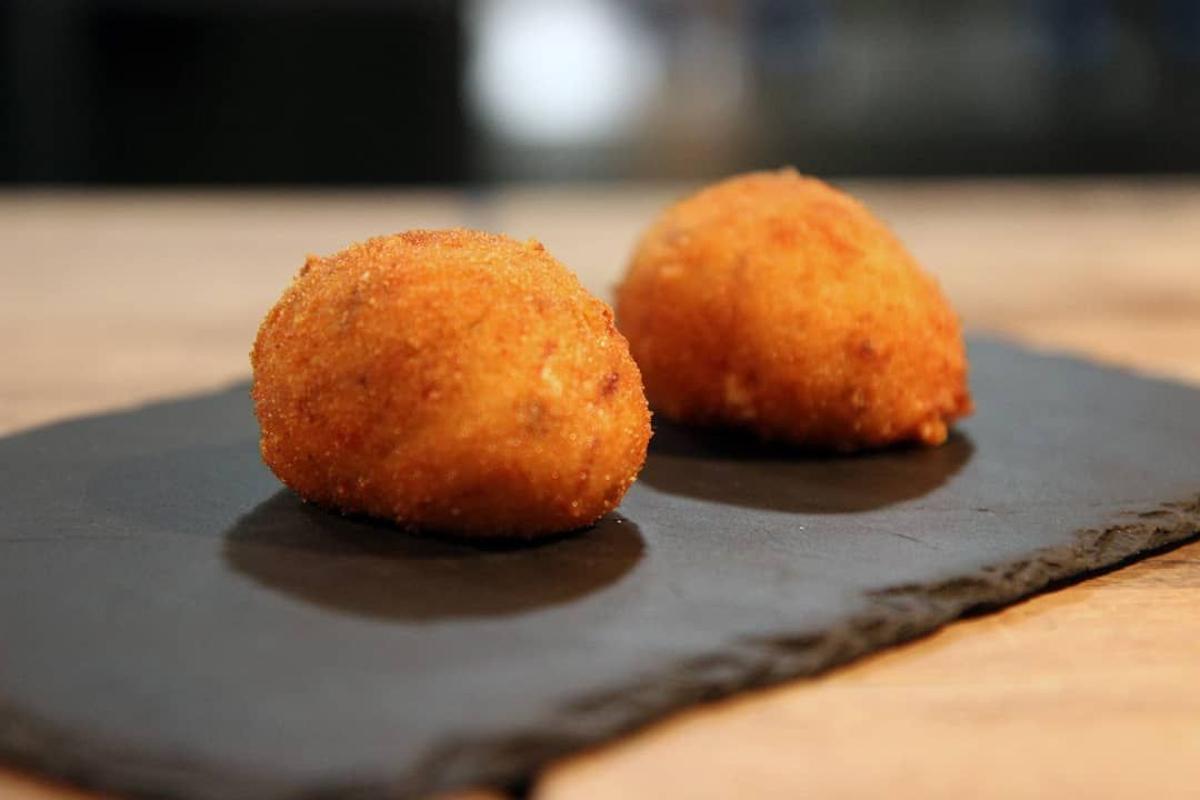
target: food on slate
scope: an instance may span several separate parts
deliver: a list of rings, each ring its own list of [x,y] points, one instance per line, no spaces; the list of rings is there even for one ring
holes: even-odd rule
[[[971,411],[966,358],[958,321],[933,279],[926,275],[890,231],[858,201],[818,180],[785,170],[737,176],[711,186],[665,210],[641,239],[618,294],[617,319],[641,368],[651,405],[666,416],[690,423],[743,426],[766,438],[843,451],[907,442],[935,445],[946,440],[948,424]]]
[[[345,511],[389,518],[409,527],[474,536],[533,536],[580,528],[617,506],[643,464],[651,430],[640,374],[606,304],[588,294],[575,277],[538,243],[465,230],[417,231],[372,239],[327,258],[311,257],[261,325],[251,356],[254,371],[253,398],[261,429],[261,455],[276,475],[305,499]]]

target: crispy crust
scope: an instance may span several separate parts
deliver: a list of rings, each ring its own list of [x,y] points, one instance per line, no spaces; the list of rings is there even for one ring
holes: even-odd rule
[[[746,174],[717,183],[667,209],[640,240],[617,298],[618,322],[642,371],[652,406],[665,415],[688,423],[745,426],[766,437],[813,447],[852,450],[910,441],[934,446],[945,440],[949,424],[973,410],[967,383],[967,363],[959,323],[934,280],[922,270],[887,228],[856,200],[818,180],[785,171]]]
[[[262,458],[282,481],[306,499],[346,511],[389,518],[416,528],[477,536],[530,536],[565,531],[589,524],[617,505],[644,462],[650,428],[640,375],[606,305],[588,294],[573,275],[538,244],[468,230],[426,231],[418,230],[359,243],[329,258],[310,257],[261,325],[251,356],[254,373],[253,398],[260,423]]]

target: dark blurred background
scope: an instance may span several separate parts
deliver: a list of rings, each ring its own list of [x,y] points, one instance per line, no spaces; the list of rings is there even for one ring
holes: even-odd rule
[[[918,175],[1042,173],[1162,173],[1200,170],[1200,3],[1189,0],[1052,0],[894,3],[881,0],[755,0],[740,3],[657,0],[498,0],[387,2],[383,0],[3,0],[3,59],[0,74],[0,180],[12,183],[371,183],[707,177],[753,166],[793,163],[804,171],[830,175]]]

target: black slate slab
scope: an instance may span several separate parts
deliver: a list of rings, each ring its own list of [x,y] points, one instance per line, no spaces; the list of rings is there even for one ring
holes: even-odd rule
[[[476,547],[410,537],[381,524],[333,516],[300,504],[259,464],[247,387],[39,429],[0,440],[0,758],[88,785],[145,797],[189,798],[406,796],[469,784],[521,780],[547,759],[618,734],[683,705],[830,667],[880,647],[923,634],[975,606],[1007,603],[1051,583],[1194,535],[1200,528],[1200,391],[988,342],[975,342],[971,352],[978,411],[943,448],[827,460],[660,424],[645,472],[619,511],[590,532],[529,547]]]

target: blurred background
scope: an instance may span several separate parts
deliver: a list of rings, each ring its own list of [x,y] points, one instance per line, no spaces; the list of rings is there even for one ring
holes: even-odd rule
[[[0,78],[0,179],[6,183],[195,184],[460,184],[518,180],[701,179],[755,166],[789,163],[816,174],[882,176],[1187,172],[1200,169],[1200,4],[1191,0],[1052,0],[892,3],[875,0],[696,0],[409,0],[3,0]]]

